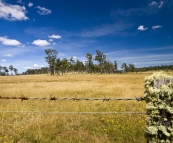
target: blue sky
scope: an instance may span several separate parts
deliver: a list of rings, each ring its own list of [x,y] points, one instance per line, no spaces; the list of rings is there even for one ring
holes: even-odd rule
[[[57,49],[59,58],[68,58],[72,56],[77,59],[84,61],[86,60],[85,55],[90,52],[95,57],[96,50],[100,50],[106,55],[108,60],[112,61],[117,60],[120,69],[121,63],[133,64],[137,67],[171,64],[173,63],[173,0],[146,0],[142,1],[136,0],[87,0],[30,0],[0,0],[0,66],[7,66],[12,65],[18,69],[19,73],[27,70],[27,68],[38,68],[48,66],[45,60],[45,55],[44,50],[50,48]]]

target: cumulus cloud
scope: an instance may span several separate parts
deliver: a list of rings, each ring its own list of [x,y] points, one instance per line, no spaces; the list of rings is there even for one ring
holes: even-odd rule
[[[28,4],[28,7],[32,7],[33,5],[32,1],[31,3],[30,1]]]
[[[24,6],[14,5],[8,4],[0,0],[0,18],[4,18],[4,19],[12,21],[21,20],[26,20],[29,18],[25,15],[26,13],[26,8]]]
[[[145,28],[144,25],[140,25],[138,28],[139,31],[144,31],[148,29],[149,28]]]
[[[4,59],[0,61],[5,62],[8,61]]]
[[[14,55],[10,54],[7,54],[3,56],[7,57],[12,57]]]
[[[39,40],[35,40],[31,43],[38,46],[46,46],[50,44],[50,43],[45,40],[37,39]]]
[[[62,37],[59,35],[55,35],[53,34],[52,36],[48,36],[49,38],[60,39]]]
[[[37,11],[37,12],[42,15],[47,15],[51,13],[51,10],[47,9],[44,7],[37,6],[36,8],[40,9]]]
[[[157,26],[152,26],[153,31],[154,30],[159,28],[163,28],[162,27],[161,25],[155,25]]]
[[[0,37],[0,41],[3,45],[12,46],[22,46],[22,44],[18,41],[14,39],[9,39],[6,37]]]

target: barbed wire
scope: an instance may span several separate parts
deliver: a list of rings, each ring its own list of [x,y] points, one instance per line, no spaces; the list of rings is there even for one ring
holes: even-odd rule
[[[52,112],[38,111],[7,111],[3,110],[5,111],[0,110],[0,113],[28,113],[43,114],[146,114],[146,112]]]
[[[20,99],[21,101],[28,100],[48,100],[52,101],[59,100],[68,100],[75,101],[84,100],[88,101],[90,100],[95,101],[99,100],[105,102],[103,101],[118,100],[123,100],[127,101],[131,100],[140,101],[146,100],[142,97],[128,98],[106,98],[108,97],[100,98],[81,98],[74,96],[76,97],[60,97],[62,98],[51,97],[51,94],[49,98],[45,97],[27,97],[22,95],[21,97],[5,96],[0,96],[0,99],[6,99],[8,100],[13,99],[11,100],[16,99]],[[12,111],[0,110],[0,113],[30,113],[47,114],[146,114],[146,112],[60,112],[56,111],[56,112],[34,111]]]
[[[74,100],[72,101],[79,100],[88,100],[86,101],[91,100],[100,100],[104,102],[104,101],[117,100],[126,100],[124,101],[132,100],[141,101],[146,100],[142,97],[128,98],[106,98],[108,97],[100,98],[86,98],[72,97],[73,98],[67,97],[63,97],[59,98],[53,97],[50,96],[50,98],[44,97],[29,97],[23,96],[19,97],[5,96],[0,96],[0,99],[20,99],[21,101],[26,100],[48,100],[52,101],[59,100]]]

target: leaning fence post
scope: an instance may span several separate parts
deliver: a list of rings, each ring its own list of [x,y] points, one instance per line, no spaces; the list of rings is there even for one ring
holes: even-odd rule
[[[160,73],[155,73],[145,79],[145,91],[144,96],[146,103],[147,118],[146,119],[146,128],[145,135],[147,142],[148,143],[172,143],[173,139],[173,77],[169,76],[162,72],[158,72]]]

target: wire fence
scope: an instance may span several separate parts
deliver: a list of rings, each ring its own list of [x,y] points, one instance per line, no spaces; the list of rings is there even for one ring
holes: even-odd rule
[[[79,100],[77,101],[82,100],[87,100],[85,101],[93,100],[91,101],[96,100],[106,101],[117,100],[123,100],[127,101],[130,100],[141,101],[146,100],[142,97],[128,98],[106,98],[108,97],[100,98],[87,98],[71,97],[63,97],[59,98],[53,97],[50,96],[50,98],[42,97],[29,97],[23,96],[19,97],[5,96],[0,96],[0,99],[8,99],[6,100],[13,99],[20,99],[21,101],[28,100],[48,100],[52,101],[59,100],[73,100],[71,101]]]
[[[20,99],[21,101],[28,100],[48,100],[52,101],[59,100],[63,100],[78,101],[82,100],[89,101],[100,101],[98,100],[105,102],[103,101],[120,100],[128,101],[130,100],[141,101],[146,100],[142,97],[128,98],[106,98],[108,97],[100,98],[87,98],[71,97],[72,98],[67,97],[63,97],[59,98],[53,97],[50,96],[49,98],[45,97],[29,97],[23,96],[19,97],[9,96],[0,96],[1,101],[2,99],[11,100]],[[34,111],[14,111],[0,110],[0,113],[25,113],[42,114],[146,114],[146,112],[56,112]]]
[[[5,111],[7,110],[4,111],[0,110],[0,113],[25,113],[40,114],[146,114],[146,112],[52,112],[38,111]]]
[[[143,97],[127,98],[106,98],[108,97],[100,98],[87,98],[71,97],[63,97],[59,98],[55,97],[51,97],[51,94],[49,98],[45,97],[29,97],[23,96],[19,97],[9,96],[0,96],[0,100],[14,100],[18,99],[22,101],[27,100],[47,100],[51,101],[62,100],[79,101],[81,100],[90,101],[100,101],[98,100],[105,102],[103,101],[108,101],[115,100],[113,101],[122,100],[127,101],[132,100],[139,101],[137,102],[145,100]],[[146,114],[146,112],[60,112],[56,111],[54,112],[48,111],[50,112],[44,111],[14,111],[0,110],[0,113],[24,113],[41,114]]]

